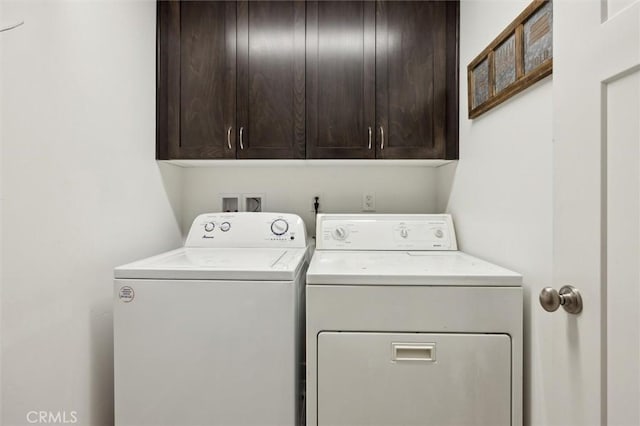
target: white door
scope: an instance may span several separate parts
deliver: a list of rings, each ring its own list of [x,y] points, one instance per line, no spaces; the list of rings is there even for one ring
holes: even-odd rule
[[[640,317],[640,281],[640,0],[554,0],[554,287],[572,284],[582,292],[584,311],[577,315],[568,314],[561,308],[554,313],[549,332],[553,339],[545,350],[551,361],[545,371],[546,389],[554,389],[547,396],[549,425],[579,425],[640,426]]]

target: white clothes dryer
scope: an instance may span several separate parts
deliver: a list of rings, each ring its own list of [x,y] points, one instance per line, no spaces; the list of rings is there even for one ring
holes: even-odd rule
[[[271,213],[212,213],[198,216],[194,221],[183,248],[115,268],[114,306],[115,425],[119,426],[258,425],[299,425],[302,392],[304,280],[307,264],[307,244],[305,226],[297,215]]]
[[[522,422],[523,299],[521,275],[458,251],[453,224],[450,215],[324,214],[317,217],[317,246],[307,273],[306,309],[307,381],[307,425],[349,425],[520,426]]]

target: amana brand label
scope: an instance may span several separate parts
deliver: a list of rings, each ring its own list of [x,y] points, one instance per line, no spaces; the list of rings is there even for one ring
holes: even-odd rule
[[[118,298],[123,302],[127,303],[132,302],[135,296],[135,293],[132,287],[128,286],[124,286],[120,288]]]

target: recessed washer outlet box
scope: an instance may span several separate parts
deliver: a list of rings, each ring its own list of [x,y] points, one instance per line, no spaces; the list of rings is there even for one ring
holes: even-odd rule
[[[242,203],[243,211],[252,212],[260,212],[265,211],[265,194],[252,193],[250,194],[242,194]]]
[[[236,212],[240,211],[240,198],[238,194],[220,194],[220,210],[223,212]]]

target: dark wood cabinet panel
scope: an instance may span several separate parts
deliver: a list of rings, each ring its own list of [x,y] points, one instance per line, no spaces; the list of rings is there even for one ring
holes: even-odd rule
[[[307,31],[306,60],[307,90],[306,96],[307,114],[307,158],[375,158],[374,134],[375,118],[374,108],[375,104],[375,3],[366,1],[312,1],[307,3]]]
[[[303,158],[414,159],[458,159],[458,63],[459,5],[456,1],[177,1],[158,1],[157,67],[157,159]]]
[[[377,3],[376,28],[376,136],[377,158],[399,159],[404,158],[457,158],[458,112],[458,57],[457,53],[458,19],[458,2],[446,2],[390,1]]]
[[[236,49],[236,5],[232,2],[191,1],[187,2],[158,2],[158,77],[158,158],[198,159],[203,158],[235,158],[235,135],[236,83],[235,79]]]
[[[305,1],[258,1],[254,2],[240,1],[238,5],[238,66],[237,97],[238,158],[305,158],[305,125],[304,120],[305,78],[304,74],[305,64],[304,50],[305,30]]]

